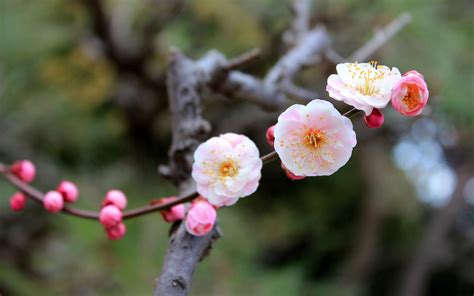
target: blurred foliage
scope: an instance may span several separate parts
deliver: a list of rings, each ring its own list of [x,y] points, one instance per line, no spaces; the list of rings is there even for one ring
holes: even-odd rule
[[[131,197],[131,206],[144,204],[151,199],[176,193],[174,188],[156,175],[157,160],[166,160],[166,148],[144,152],[129,135],[126,112],[117,103],[118,69],[103,53],[92,30],[88,12],[81,1],[43,0],[0,0],[0,161],[7,162],[21,158],[33,159],[38,165],[40,173],[38,186],[46,190],[66,176],[80,184],[82,196],[78,206],[98,209],[102,194],[110,187],[120,187]],[[291,182],[284,177],[276,164],[266,167],[259,192],[232,207],[220,210],[219,217],[224,236],[215,246],[211,254],[197,269],[192,295],[384,295],[394,283],[393,279],[419,239],[424,219],[424,211],[404,177],[393,168],[384,172],[394,185],[382,193],[388,209],[381,226],[377,257],[381,257],[375,271],[382,270],[379,275],[372,275],[355,284],[346,280],[348,265],[358,238],[357,227],[367,193],[367,179],[361,171],[360,163],[366,161],[357,150],[369,143],[361,141],[350,164],[333,176]],[[6,199],[14,190],[2,180],[0,187],[2,199],[0,214],[8,223],[0,227],[0,236],[10,234],[8,243],[0,247],[0,291],[10,295],[149,295],[166,250],[168,227],[157,214],[127,222],[128,233],[121,242],[108,242],[98,223],[62,216],[52,217],[37,210],[37,205],[30,205],[25,214],[9,214]],[[321,0],[312,2],[312,24],[325,22],[335,39],[335,48],[346,57],[371,37],[374,30],[388,23],[405,10],[412,14],[414,21],[376,54],[380,63],[398,66],[403,73],[413,68],[423,72],[430,87],[432,112],[450,121],[458,132],[472,134],[474,113],[472,101],[474,92],[472,1],[429,0],[411,1],[387,0]],[[153,37],[156,51],[150,64],[160,70],[165,66],[168,47],[176,46],[192,57],[198,57],[214,47],[230,57],[254,47],[262,48],[262,58],[250,70],[260,74],[265,72],[285,49],[281,42],[281,34],[292,20],[287,1],[267,0],[249,0],[229,1],[184,1],[174,17]],[[106,1],[108,12],[119,29],[115,34],[128,39],[131,50],[142,41],[135,32],[144,28],[145,22],[156,17],[154,1],[125,1]],[[170,142],[168,117],[165,108],[157,120],[158,140],[163,148]],[[306,84],[323,88],[325,74],[317,69],[309,71],[300,78]],[[30,246],[26,252],[31,256],[27,271],[15,261],[12,251],[19,249],[18,244]],[[25,234],[32,229],[21,219],[31,219],[51,229],[31,238]],[[209,118],[226,118],[223,105],[213,107]],[[264,135],[265,126],[264,122],[248,130],[253,135]],[[445,292],[449,282],[437,292]],[[225,102],[231,107],[239,104]]]

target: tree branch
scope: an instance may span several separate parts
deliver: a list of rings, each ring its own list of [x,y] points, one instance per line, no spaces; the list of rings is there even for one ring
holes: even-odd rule
[[[412,19],[410,13],[404,12],[389,24],[383,28],[376,31],[373,37],[369,40],[361,47],[352,54],[349,58],[345,58],[338,54],[333,48],[329,48],[325,53],[326,57],[331,61],[336,64],[346,62],[365,61],[369,58],[378,50],[389,41],[407,25],[411,22]]]

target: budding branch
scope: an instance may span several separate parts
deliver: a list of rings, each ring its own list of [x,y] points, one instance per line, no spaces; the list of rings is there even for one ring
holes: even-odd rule
[[[145,215],[151,213],[170,209],[171,208],[176,205],[192,201],[200,195],[196,192],[180,197],[173,201],[165,203],[145,206],[129,210],[123,212],[123,219],[129,219]],[[0,174],[13,185],[28,196],[34,201],[42,204],[45,194],[34,187],[22,181],[12,174],[11,174],[9,168],[0,162]],[[62,213],[81,218],[95,220],[99,220],[99,212],[86,210],[70,207],[63,207]],[[278,159],[278,155],[274,151],[261,157],[262,162],[266,164],[275,160]]]

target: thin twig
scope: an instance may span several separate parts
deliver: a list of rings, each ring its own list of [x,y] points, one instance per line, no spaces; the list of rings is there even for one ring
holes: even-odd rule
[[[351,61],[364,61],[371,56],[388,41],[392,38],[401,30],[408,24],[411,22],[411,15],[407,12],[403,13],[388,25],[382,29],[378,30],[370,40],[363,46],[353,53],[349,59]]]
[[[241,66],[255,59],[261,55],[261,53],[260,49],[256,48],[253,49],[234,58],[228,60],[227,64],[224,68],[224,70],[232,70]]]
[[[348,58],[341,56],[335,49],[331,47],[326,50],[325,53],[326,58],[335,64],[344,63],[344,62],[365,61],[369,58],[378,50],[391,39],[407,25],[411,22],[411,16],[408,12],[404,12],[389,24],[383,28],[378,30],[371,39],[358,49]]]

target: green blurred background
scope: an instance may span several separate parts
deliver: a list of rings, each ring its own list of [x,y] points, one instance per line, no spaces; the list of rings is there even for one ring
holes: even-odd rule
[[[412,15],[413,22],[374,55],[380,63],[398,67],[402,73],[414,68],[424,74],[430,88],[430,106],[421,118],[403,118],[391,110],[386,113],[386,123],[382,129],[368,131],[359,118],[354,121],[359,142],[349,163],[331,177],[310,178],[295,182],[287,180],[276,163],[265,167],[259,191],[232,207],[219,210],[219,222],[224,233],[208,257],[197,267],[191,295],[406,295],[407,291],[419,284],[421,295],[472,295],[474,291],[474,139],[473,2],[468,0],[381,1],[359,0],[314,0],[311,9],[311,25],[324,23],[334,38],[334,48],[344,56],[348,56],[372,36],[373,32],[406,11]],[[157,175],[157,166],[166,162],[171,137],[166,91],[166,66],[169,47],[178,47],[189,57],[198,58],[213,47],[230,57],[256,47],[262,50],[261,57],[241,70],[261,77],[287,49],[280,38],[292,21],[290,2],[273,0],[168,0],[118,0],[102,1],[111,29],[110,34],[104,33],[97,19],[96,0],[0,0],[0,161],[6,163],[19,159],[32,159],[40,172],[35,185],[45,191],[56,186],[61,179],[69,179],[80,184],[81,196],[77,206],[97,210],[104,194],[109,188],[120,188],[128,194],[130,207],[142,205],[155,198],[176,194],[175,188]],[[32,202],[22,214],[9,212],[8,199],[15,189],[4,181],[0,183],[0,295],[150,295],[167,247],[168,226],[157,213],[127,222],[128,232],[123,241],[108,242],[100,224],[62,215],[51,215]],[[275,121],[279,113],[267,113],[246,103],[206,94],[205,115],[213,124],[213,135],[229,131],[245,133],[255,141],[263,153],[270,151],[264,142],[265,129]],[[322,62],[298,76],[299,84],[324,94],[326,76],[335,71],[334,65],[323,57]],[[242,114],[253,114],[242,121]]]

